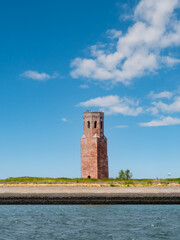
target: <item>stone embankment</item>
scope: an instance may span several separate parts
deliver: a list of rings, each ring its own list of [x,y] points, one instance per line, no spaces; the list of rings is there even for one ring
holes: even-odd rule
[[[24,187],[12,186],[14,187],[0,186],[0,204],[180,204],[180,187],[116,187],[90,187],[92,188],[84,187],[72,187],[50,186],[28,186]]]

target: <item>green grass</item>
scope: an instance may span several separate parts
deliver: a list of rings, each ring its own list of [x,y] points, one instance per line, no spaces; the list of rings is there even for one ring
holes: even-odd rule
[[[35,177],[31,177],[25,176],[27,177],[18,177],[14,178],[12,177],[5,179],[0,179],[0,183],[14,184],[18,184],[22,183],[26,184],[28,183],[47,184],[67,183],[107,183],[111,185],[111,186],[115,186],[115,184],[123,184],[127,186],[128,185],[133,185],[139,183],[147,184],[148,185],[152,185],[153,183],[157,183],[168,184],[173,182],[178,183],[180,184],[180,178],[175,178],[161,179],[155,180],[157,179],[134,179],[126,180],[112,179],[114,178],[108,179],[91,179],[71,178],[47,178]]]
[[[168,182],[175,181],[179,182],[180,180],[180,178],[169,178],[167,179],[163,179],[166,181],[170,181]]]
[[[15,178],[9,177],[11,178],[4,179],[2,180],[1,178],[0,183],[85,183],[102,182],[108,182],[112,180],[110,179],[100,179],[102,180],[96,179],[90,179],[72,178],[49,178],[31,177],[19,177]]]

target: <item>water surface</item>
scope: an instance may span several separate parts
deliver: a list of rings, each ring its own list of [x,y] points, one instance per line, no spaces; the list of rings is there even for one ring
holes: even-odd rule
[[[38,206],[25,205],[27,206],[0,206],[0,240],[30,240],[34,239],[53,240],[59,239],[86,240],[135,240],[152,240],[158,239],[180,240],[180,205],[127,205],[77,206],[63,206],[59,205],[53,206],[52,205],[46,206],[42,205]]]

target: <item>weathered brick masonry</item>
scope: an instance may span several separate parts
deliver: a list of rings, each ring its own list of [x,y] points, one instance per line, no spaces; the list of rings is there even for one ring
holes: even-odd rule
[[[97,178],[99,179],[104,178],[108,178],[108,166],[107,145],[107,140],[105,136],[104,135],[104,113],[102,112],[93,112],[87,111],[83,113],[84,130],[84,134],[82,138],[81,139],[81,178]]]

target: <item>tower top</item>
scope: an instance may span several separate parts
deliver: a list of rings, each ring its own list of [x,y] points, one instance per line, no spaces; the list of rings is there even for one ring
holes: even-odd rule
[[[104,113],[102,112],[87,111],[83,113],[84,129],[84,136],[89,137],[95,136],[102,137],[104,136]]]
[[[83,113],[91,112],[89,113],[103,113],[103,111],[96,111],[87,110]]]

